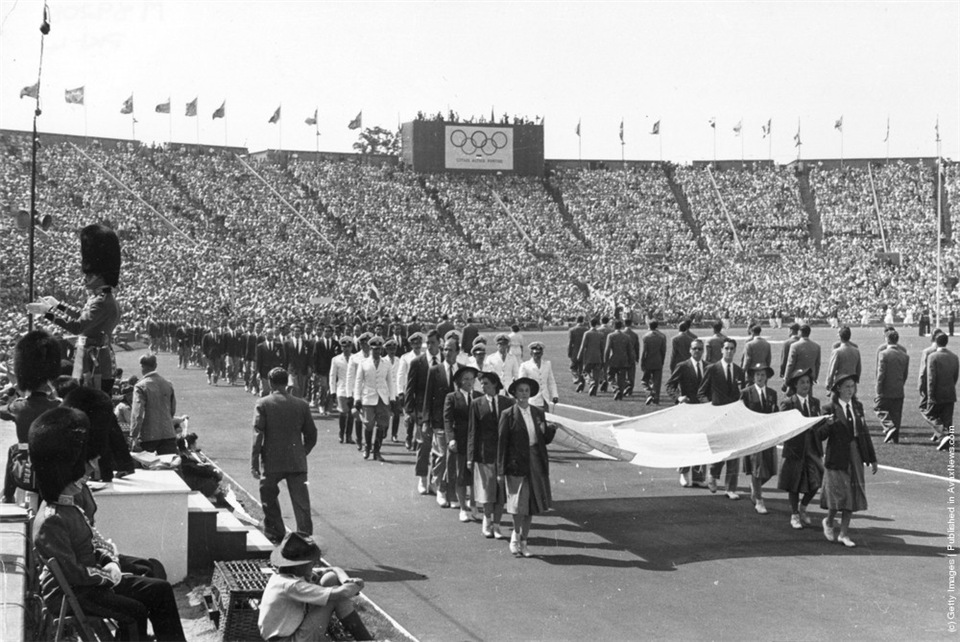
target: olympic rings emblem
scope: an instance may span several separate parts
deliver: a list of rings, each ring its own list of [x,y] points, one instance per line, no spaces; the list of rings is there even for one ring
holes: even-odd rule
[[[450,143],[465,154],[470,156],[482,154],[486,156],[492,156],[508,144],[508,136],[502,131],[497,131],[489,136],[480,128],[469,135],[462,129],[456,129],[450,133]]]

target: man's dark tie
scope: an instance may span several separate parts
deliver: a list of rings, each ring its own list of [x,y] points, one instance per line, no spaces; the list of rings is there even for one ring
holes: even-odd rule
[[[808,404],[806,400],[804,400],[802,406],[802,411],[803,415],[808,417],[810,416]]]
[[[761,408],[765,411],[766,409],[766,399],[765,394],[762,390],[760,393]]]
[[[696,362],[696,372],[698,387],[702,380],[702,375],[701,366],[699,362]]]
[[[448,382],[451,387],[453,387],[454,383],[453,375],[454,375],[453,369],[453,365],[448,365],[448,378],[449,376]]]
[[[497,401],[495,395],[492,399],[492,404],[493,412],[495,417],[498,417]]]
[[[856,427],[853,416],[851,410],[851,405],[847,403],[846,408],[846,417],[851,427],[855,429]]]

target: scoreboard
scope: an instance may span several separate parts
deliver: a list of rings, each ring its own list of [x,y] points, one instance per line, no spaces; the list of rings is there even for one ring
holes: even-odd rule
[[[405,164],[421,173],[468,172],[497,172],[524,175],[543,175],[544,169],[543,126],[530,124],[519,125],[458,123],[435,120],[416,120],[402,125],[401,134],[402,158]]]

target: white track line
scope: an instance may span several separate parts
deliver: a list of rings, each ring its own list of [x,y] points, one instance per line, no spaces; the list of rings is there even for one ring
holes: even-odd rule
[[[900,468],[886,465],[878,464],[878,468],[891,471],[914,475],[947,482],[956,482],[956,479],[915,471]],[[594,410],[587,408],[570,404],[565,404],[559,403],[555,405],[561,407],[565,407],[618,419],[628,419],[629,417],[607,412]]]
[[[419,640],[393,618],[383,609],[364,593],[359,593],[357,597],[371,607],[385,619],[389,621],[394,628],[407,638],[411,642],[419,642]],[[250,492],[227,473],[221,469],[223,475],[234,487],[238,488],[253,502],[259,505],[260,501],[259,498],[253,496]],[[329,566],[333,565],[321,558],[321,561]]]

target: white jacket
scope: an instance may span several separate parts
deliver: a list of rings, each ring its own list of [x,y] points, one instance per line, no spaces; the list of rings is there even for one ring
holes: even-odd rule
[[[376,406],[379,400],[388,404],[396,399],[395,376],[392,366],[388,359],[381,357],[379,365],[375,365],[372,355],[364,360],[357,366],[354,388],[354,402],[360,401],[364,405]]]
[[[539,382],[540,388],[538,394],[530,399],[530,404],[539,407],[543,407],[544,403],[552,403],[552,400],[559,397],[557,385],[552,370],[552,366],[550,361],[543,359],[539,369],[532,358],[520,364],[517,378],[527,377]]]

